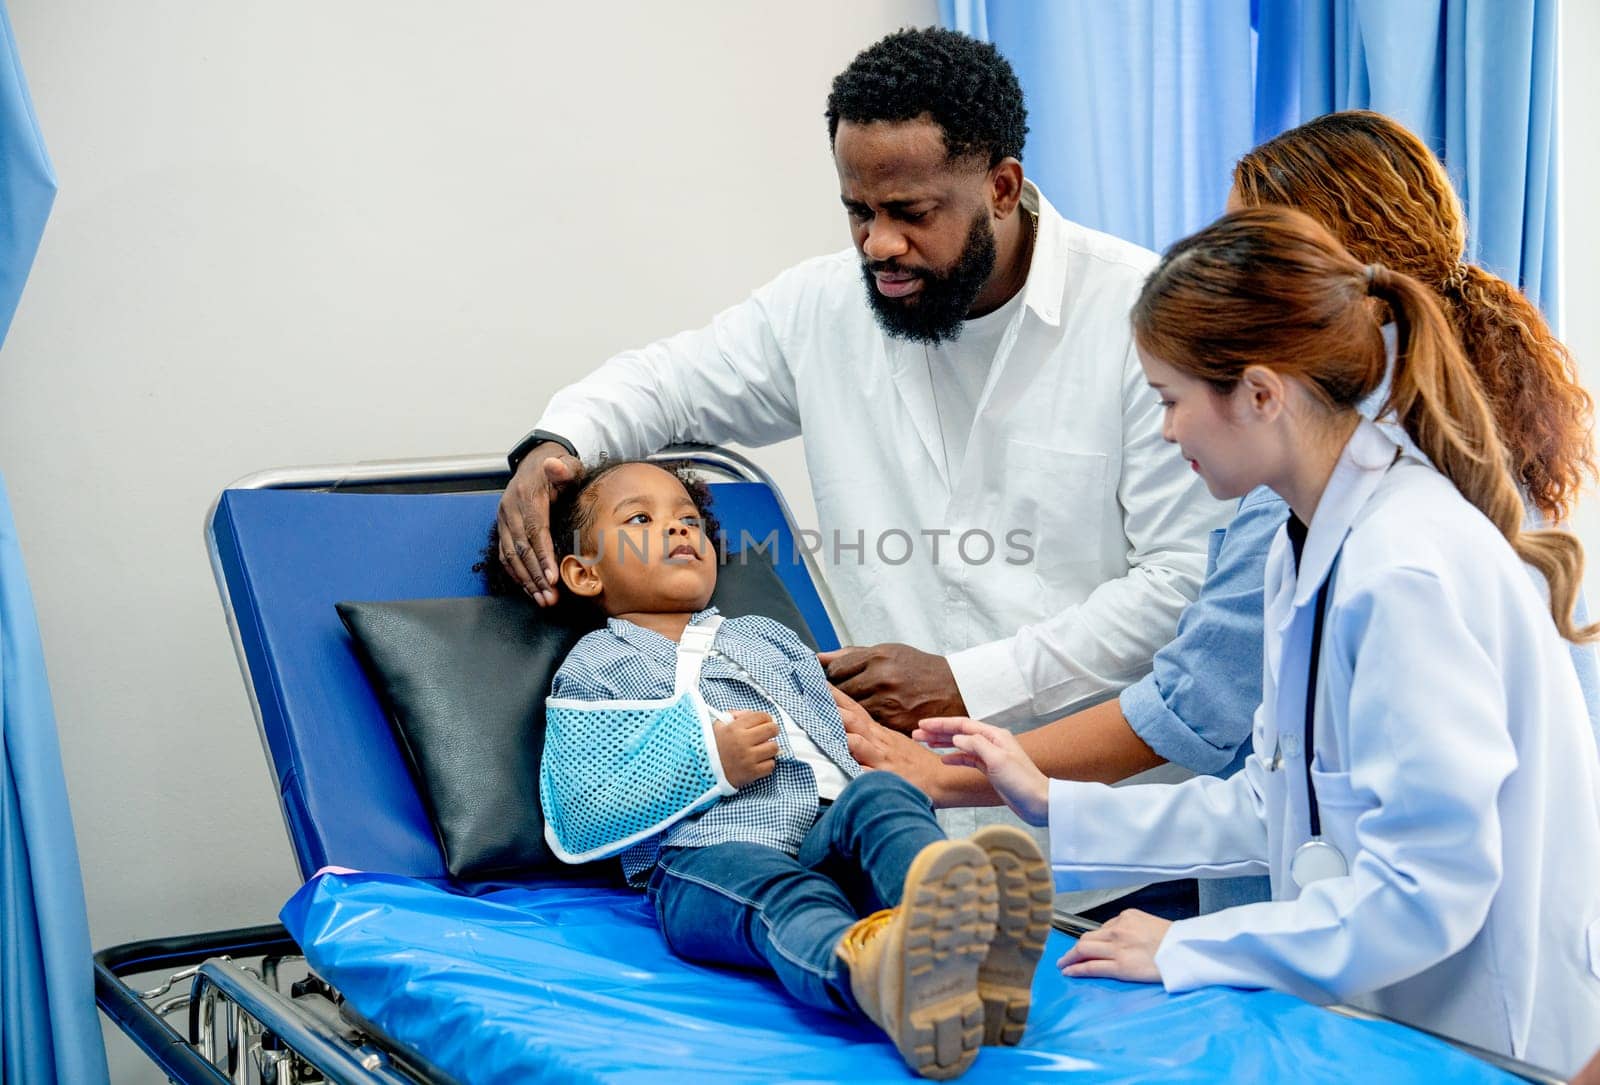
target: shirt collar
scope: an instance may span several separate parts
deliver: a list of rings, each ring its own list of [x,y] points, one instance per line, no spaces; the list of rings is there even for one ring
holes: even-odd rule
[[[1363,418],[1348,441],[1327,483],[1311,521],[1296,575],[1294,606],[1301,607],[1310,602],[1328,574],[1337,555],[1357,516],[1396,459],[1401,447],[1372,421]]]
[[[1024,180],[1021,201],[1022,208],[1038,217],[1038,235],[1034,245],[1027,278],[1023,288],[1024,304],[1042,320],[1053,327],[1059,325],[1067,275],[1066,253],[1068,244],[1065,221],[1031,181]]]
[[[661,634],[630,621],[610,616],[607,620],[607,627],[611,633],[620,639],[644,651],[658,653],[664,648],[670,653],[676,654],[677,644]],[[709,606],[697,612],[691,617],[689,625],[695,625],[718,613],[718,607]]]

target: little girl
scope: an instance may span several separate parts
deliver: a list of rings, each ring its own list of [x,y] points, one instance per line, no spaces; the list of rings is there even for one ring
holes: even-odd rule
[[[1018,829],[994,825],[968,841],[947,841],[924,794],[890,773],[865,773],[849,754],[841,718],[817,658],[791,630],[762,616],[724,618],[708,605],[717,577],[717,559],[702,525],[710,494],[689,476],[642,461],[603,466],[564,488],[551,513],[564,594],[599,607],[608,621],[577,643],[553,680],[541,777],[547,839],[558,856],[573,863],[619,853],[630,884],[646,887],[670,947],[689,959],[769,969],[800,1002],[839,1013],[865,1015],[889,1035],[912,1070],[943,1079],[963,1073],[983,1042],[1016,1044],[1024,1031],[1034,970],[1048,933],[1052,898],[1048,868],[1030,836]]]

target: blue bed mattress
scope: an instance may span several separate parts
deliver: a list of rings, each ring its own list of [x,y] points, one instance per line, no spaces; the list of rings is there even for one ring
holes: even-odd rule
[[[478,1085],[533,1081],[656,1082],[700,1077],[719,1081],[905,1081],[911,1078],[890,1044],[874,1028],[797,1006],[765,975],[696,966],[670,955],[642,894],[570,884],[502,888],[466,896],[423,881],[388,875],[328,873],[313,878],[286,904],[281,917],[317,972],[340,990],[358,1012],[465,1084]],[[1431,1038],[1393,1024],[1346,1019],[1282,994],[1214,988],[1171,997],[1155,986],[1096,980],[1066,980],[1050,965],[1071,942],[1057,932],[1038,975],[1030,1028],[1020,1048],[986,1048],[963,1081],[1013,1083],[1056,1074],[1083,1083],[1254,1081],[1427,1083],[1514,1081],[1510,1076]]]

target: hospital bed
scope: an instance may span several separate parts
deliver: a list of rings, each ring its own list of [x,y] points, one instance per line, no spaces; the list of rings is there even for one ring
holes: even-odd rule
[[[303,884],[274,925],[141,941],[95,955],[97,1003],[171,1080],[191,1085],[325,1081],[366,1085],[466,1085],[518,1081],[656,1081],[701,1076],[731,1081],[908,1081],[896,1052],[872,1028],[795,1006],[770,977],[691,965],[666,951],[646,901],[599,870],[545,872],[467,881],[453,876],[411,763],[334,607],[345,600],[452,600],[483,593],[472,571],[507,475],[502,460],[461,458],[266,472],[225,489],[207,517],[205,539]],[[1559,1082],[1554,1074],[1352,1011],[1331,1012],[1275,992],[1209,989],[1171,997],[1156,986],[1064,979],[1050,965],[1091,922],[1060,914],[1037,980],[1030,1029],[1020,1047],[985,1049],[964,1081],[993,1082],[1069,1076],[1076,1082],[1257,1080]],[[714,508],[729,539],[779,540],[772,566],[806,630],[821,648],[837,645],[838,618],[776,486],[757,466],[729,451],[694,446],[662,455],[688,459],[713,482]]]

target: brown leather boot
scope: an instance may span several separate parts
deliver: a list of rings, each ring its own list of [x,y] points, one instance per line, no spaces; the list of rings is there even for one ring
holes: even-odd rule
[[[970,842],[946,840],[929,845],[919,853],[906,877],[901,904],[858,921],[849,928],[835,951],[848,968],[852,992],[867,1016],[890,1036],[909,1067],[922,1076],[942,1080],[962,1074],[977,1056],[983,1032],[983,1004],[977,989],[978,970],[993,937],[996,913],[995,874],[982,849]]]
[[[1031,1005],[1031,990],[1035,972],[1051,929],[1054,885],[1050,867],[1033,838],[1019,827],[998,824],[982,827],[969,840],[983,849],[996,873],[998,912],[996,934],[978,972],[978,988],[985,1007],[985,1045],[1016,1045],[1022,1039]]]

